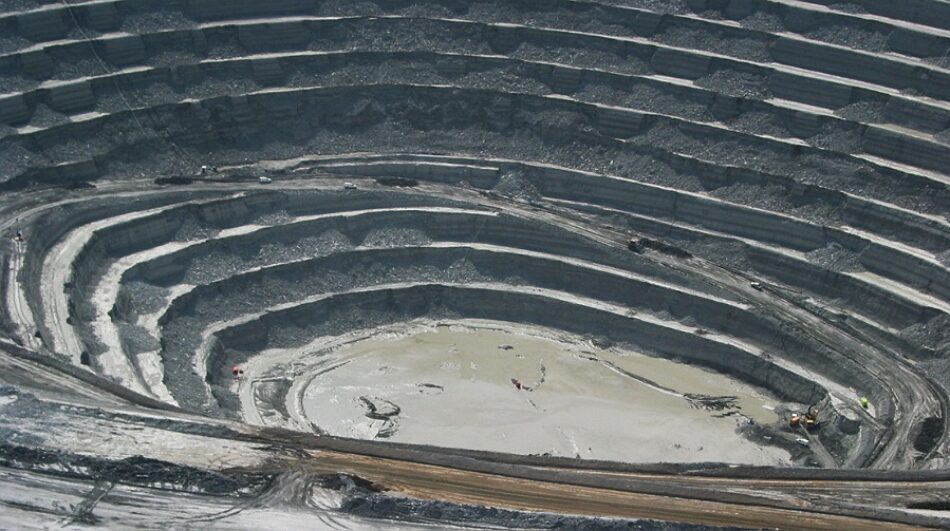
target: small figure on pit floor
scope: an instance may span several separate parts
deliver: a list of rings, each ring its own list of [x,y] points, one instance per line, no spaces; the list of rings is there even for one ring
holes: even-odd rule
[[[200,167],[199,176],[205,176],[211,173],[217,173],[220,171],[216,165],[207,166],[209,165],[203,165]]]

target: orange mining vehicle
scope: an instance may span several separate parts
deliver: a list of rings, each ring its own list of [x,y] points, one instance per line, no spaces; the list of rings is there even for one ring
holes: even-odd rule
[[[817,406],[811,406],[806,414],[802,415],[795,413],[789,418],[789,426],[794,427],[803,426],[807,429],[817,428],[820,423],[818,416],[819,416],[819,410]]]

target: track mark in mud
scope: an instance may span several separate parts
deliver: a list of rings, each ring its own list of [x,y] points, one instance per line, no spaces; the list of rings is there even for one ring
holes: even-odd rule
[[[737,404],[738,397],[734,396],[712,396],[700,394],[689,394],[683,395],[689,403],[692,408],[703,409],[709,411],[724,411],[741,409]]]
[[[444,392],[444,386],[430,383],[421,383],[416,385],[419,389],[419,393],[423,394],[432,395],[440,394]]]
[[[609,369],[623,376],[627,377],[645,385],[655,390],[671,395],[686,398],[683,394],[678,392],[673,389],[663,386],[649,379],[624,369],[609,361],[593,355],[583,354],[579,356],[583,359],[597,362],[603,365]]]
[[[546,368],[542,361],[539,365],[539,371],[540,375],[538,380],[532,385],[526,385],[520,380],[516,378],[511,378],[510,381],[519,391],[524,391],[533,392],[539,389],[542,384],[546,381]]]
[[[401,408],[393,402],[376,397],[359,396],[360,402],[364,404],[368,410],[365,416],[371,419],[384,421],[389,420],[393,417],[398,416],[401,412]]]
[[[114,482],[106,480],[97,481],[93,489],[80,503],[73,507],[73,513],[67,521],[67,525],[74,524],[96,525],[101,521],[93,512],[98,503],[111,491],[115,484]]]
[[[634,380],[658,391],[685,399],[691,408],[709,411],[719,411],[724,412],[713,416],[717,418],[722,418],[730,416],[741,415],[737,396],[713,396],[695,393],[681,393],[673,389],[661,385],[654,381],[624,369],[611,362],[589,354],[580,354],[579,358],[600,363],[612,371]]]
[[[375,420],[382,421],[383,425],[376,433],[375,438],[389,438],[396,434],[397,428],[397,418],[401,412],[401,408],[393,402],[377,397],[360,396],[359,400],[368,410],[365,416],[370,419]]]
[[[321,376],[331,372],[344,366],[349,364],[353,360],[345,360],[320,370],[314,373],[313,377]]]

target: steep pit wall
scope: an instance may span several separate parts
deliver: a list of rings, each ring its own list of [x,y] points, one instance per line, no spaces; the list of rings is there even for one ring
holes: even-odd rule
[[[165,194],[151,194],[133,197],[120,201],[106,198],[89,202],[80,202],[55,207],[31,220],[26,219],[22,220],[28,240],[28,246],[18,275],[18,279],[26,293],[26,301],[35,317],[43,315],[41,290],[43,263],[53,247],[70,232],[95,221],[138,211],[162,207],[188,198],[199,199],[212,197],[215,192],[192,192],[180,194],[174,192]],[[52,346],[47,342],[50,333],[41,318],[35,323],[48,346]]]
[[[686,324],[696,333],[724,334],[732,340],[755,346],[767,352],[758,354],[768,360],[768,351],[778,352],[802,367],[838,382],[857,382],[881,403],[880,418],[887,418],[890,410],[886,390],[857,364],[806,336],[789,333],[782,325],[756,313],[755,309],[615,273],[580,267],[553,257],[538,257],[497,250],[462,247],[442,248],[405,248],[357,251],[255,271],[194,289],[174,302],[164,323],[166,333],[180,338],[187,330],[203,329],[211,324],[243,316],[251,298],[262,308],[302,302],[319,294],[408,281],[432,280],[431,271],[463,271],[464,277],[444,275],[445,280],[503,283],[524,288],[529,286],[564,292],[625,307],[633,314],[641,312]]]
[[[861,264],[879,274],[940,296],[950,284],[946,269],[934,262],[903,252],[898,252],[874,241],[863,239],[836,229],[819,226],[769,212],[718,202],[699,196],[667,188],[643,184],[630,180],[542,166],[525,173],[523,177],[545,197],[614,208],[619,211],[657,217],[721,232],[802,252],[812,251],[833,244],[841,244],[860,253]],[[787,283],[821,293],[829,298],[844,300],[857,311],[896,328],[904,328],[922,320],[928,320],[942,313],[939,307],[926,306],[876,285],[861,281],[856,278],[810,264],[801,257],[762,247],[749,247],[748,256],[758,271]],[[428,179],[434,171],[422,163],[417,173],[412,163],[397,163],[373,165],[367,174],[375,175],[394,168],[400,175]],[[364,173],[359,168],[348,166],[347,171]]]
[[[297,213],[316,213],[332,211],[340,206],[341,199],[350,204],[379,206],[399,203],[400,199],[389,197],[353,194],[342,196],[338,193],[288,193],[261,191],[251,191],[238,197],[202,202],[189,202],[132,220],[110,224],[94,231],[71,265],[71,279],[67,291],[70,303],[71,317],[78,322],[92,322],[95,318],[96,310],[92,295],[106,270],[118,259],[142,251],[175,242],[199,241],[214,237],[219,231],[266,219],[269,215]],[[80,328],[87,350],[94,355],[102,352],[103,348],[88,329]],[[446,201],[419,197],[414,200],[411,196],[403,199],[409,204],[442,204]]]

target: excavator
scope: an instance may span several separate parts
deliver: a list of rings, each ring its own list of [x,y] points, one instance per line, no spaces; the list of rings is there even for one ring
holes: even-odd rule
[[[818,428],[820,424],[819,417],[819,410],[817,406],[813,404],[803,416],[798,413],[794,413],[790,418],[789,423],[791,427],[803,426],[809,430]]]

